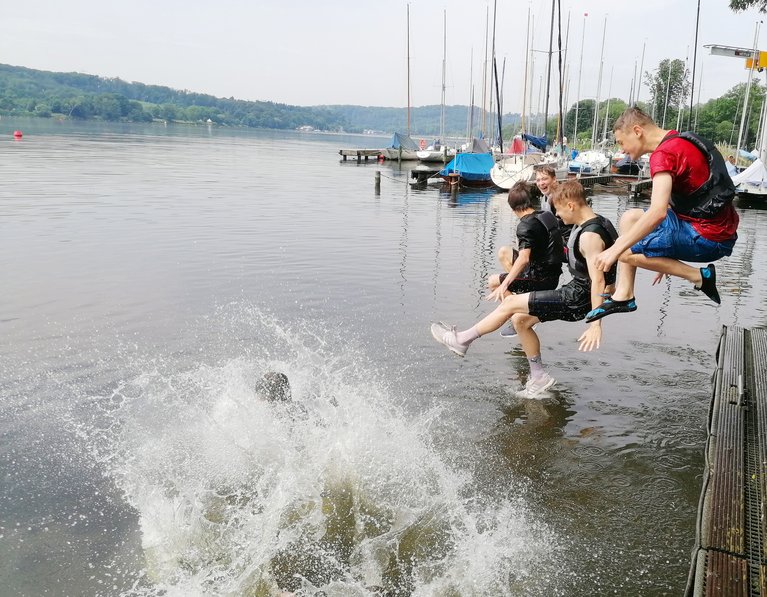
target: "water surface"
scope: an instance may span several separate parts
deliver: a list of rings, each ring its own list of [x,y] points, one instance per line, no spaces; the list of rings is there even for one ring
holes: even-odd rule
[[[550,398],[536,402],[514,397],[528,370],[518,343],[496,336],[479,340],[462,360],[432,342],[428,322],[439,319],[467,327],[494,307],[483,299],[487,276],[497,271],[495,251],[512,240],[515,221],[502,195],[482,190],[453,197],[437,188],[411,189],[406,167],[339,161],[338,148],[383,145],[385,139],[208,128],[0,121],[0,126],[0,268],[3,285],[0,312],[0,578],[9,595],[269,595],[279,588],[340,595],[392,594],[405,595],[680,595],[686,582],[702,469],[706,419],[717,338],[722,325],[765,326],[765,214],[761,204],[740,204],[740,238],[732,256],[718,264],[722,304],[719,308],[678,279],[651,286],[651,275],[640,272],[637,286],[638,312],[606,319],[603,347],[593,354],[576,351],[583,324],[552,322],[539,327],[545,364],[559,382]],[[294,404],[279,407],[259,399],[256,380],[270,369],[290,376]],[[597,191],[593,207],[614,220],[635,202],[619,187]],[[381,195],[374,193],[374,171],[382,171]],[[26,133],[19,143],[9,135],[17,127]]]

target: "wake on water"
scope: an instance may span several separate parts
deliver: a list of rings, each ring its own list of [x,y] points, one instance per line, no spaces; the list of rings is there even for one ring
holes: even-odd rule
[[[123,595],[152,596],[322,594],[329,596],[384,595],[470,595],[557,594],[557,581],[543,570],[558,570],[556,535],[532,516],[521,495],[499,501],[482,495],[469,476],[449,464],[449,456],[437,452],[430,437],[435,407],[415,417],[398,407],[394,395],[363,356],[339,343],[335,349],[325,333],[293,329],[253,307],[236,306],[223,309],[214,320],[227,331],[238,330],[237,339],[222,331],[215,342],[227,341],[230,354],[218,362],[179,367],[157,357],[139,365],[142,373],[121,384],[107,403],[100,434],[92,442],[102,462],[139,516],[145,567],[133,589]],[[257,381],[267,371],[282,371],[290,380],[292,401],[271,403],[259,395]]]

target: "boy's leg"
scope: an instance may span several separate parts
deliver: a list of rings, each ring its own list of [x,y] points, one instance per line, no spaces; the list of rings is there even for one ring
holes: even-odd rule
[[[498,259],[500,264],[505,272],[509,272],[511,269],[515,260],[518,255],[518,253],[513,247],[509,246],[502,246],[498,252]]]
[[[636,266],[630,263],[625,263],[624,258],[632,255],[630,248],[621,255],[616,283],[615,291],[612,296],[616,300],[627,300],[634,297],[634,286],[636,274]],[[624,213],[619,224],[619,232],[622,236],[636,223],[645,211],[641,209],[631,209]]]
[[[461,331],[457,331],[454,326],[450,326],[441,322],[432,324],[431,329],[432,337],[460,356],[464,356],[471,343],[481,336],[499,329],[515,312],[528,313],[528,300],[529,294],[512,294],[507,297],[495,310],[471,328]]]
[[[517,331],[530,368],[530,375],[524,388],[516,393],[518,397],[527,398],[536,398],[557,382],[544,369],[541,357],[540,340],[536,333],[531,327],[540,322],[539,318],[533,315],[519,313],[512,316],[512,321]]]
[[[524,294],[512,294],[506,297],[494,311],[478,322],[475,326],[480,336],[490,333],[498,329],[515,313],[528,313],[528,305],[529,293]]]

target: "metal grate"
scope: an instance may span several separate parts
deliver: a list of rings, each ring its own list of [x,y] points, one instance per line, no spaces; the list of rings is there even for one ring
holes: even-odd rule
[[[750,332],[746,331],[744,347],[744,379],[738,385],[739,399],[746,409],[745,426],[745,473],[744,477],[745,533],[745,554],[748,560],[749,596],[756,597],[761,596],[761,571],[763,543],[763,533],[761,517],[762,487],[761,453],[763,449],[765,427],[760,425],[760,419],[763,423],[766,409],[764,396],[760,397],[753,389],[755,351],[753,349]]]

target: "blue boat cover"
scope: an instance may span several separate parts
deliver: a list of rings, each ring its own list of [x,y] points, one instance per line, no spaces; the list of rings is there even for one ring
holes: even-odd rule
[[[394,133],[392,140],[391,148],[396,149],[402,148],[403,150],[407,150],[418,151],[419,147],[413,139],[407,135],[402,133]]]
[[[574,173],[592,173],[592,166],[587,163],[583,162],[575,161],[570,161],[569,166],[569,172]]]
[[[459,153],[438,173],[442,176],[446,176],[452,173],[456,173],[468,180],[490,180],[490,171],[494,165],[495,161],[492,155],[485,153]]]
[[[547,143],[547,139],[546,135],[539,137],[523,133],[522,138],[529,142],[535,147],[542,151],[546,150]]]

